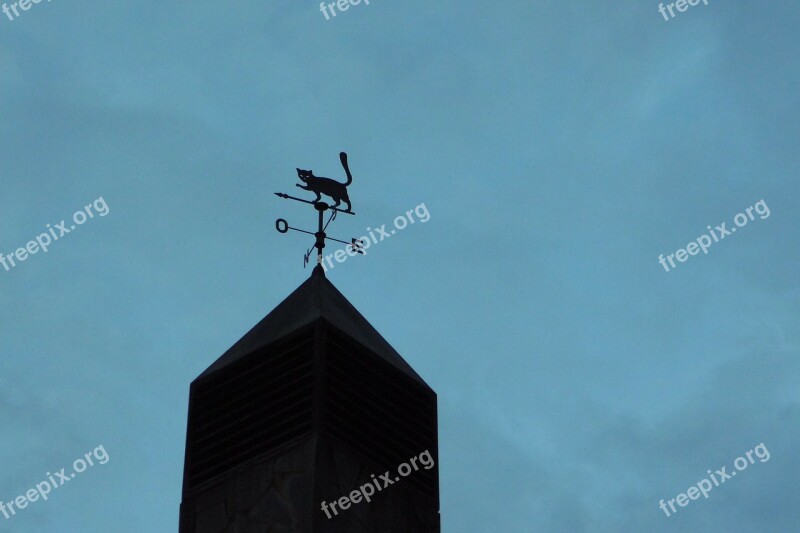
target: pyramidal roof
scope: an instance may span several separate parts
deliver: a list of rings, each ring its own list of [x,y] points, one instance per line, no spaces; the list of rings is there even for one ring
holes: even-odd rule
[[[200,378],[207,376],[251,353],[321,318],[326,320],[422,385],[429,387],[411,367],[325,276],[322,268],[318,266],[313,269],[311,276],[228,350],[215,362],[201,374]]]

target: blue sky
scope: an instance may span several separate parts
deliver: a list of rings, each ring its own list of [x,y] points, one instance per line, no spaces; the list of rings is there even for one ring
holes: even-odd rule
[[[294,227],[312,227],[313,213],[272,195],[276,191],[296,192],[295,166],[341,179],[338,151],[348,151],[354,179],[349,191],[357,217],[339,217],[332,227],[336,236],[357,236],[424,202],[431,216],[329,271],[328,277],[439,394],[442,523],[444,532],[549,532],[790,531],[800,519],[794,495],[800,471],[798,232],[798,73],[800,5],[785,0],[766,3],[708,1],[664,22],[655,2],[439,2],[371,0],[326,21],[316,2],[195,2],[79,3],[57,0],[35,4],[13,21],[0,14],[0,249],[6,256],[101,196],[110,209],[0,276],[1,501],[7,502],[102,443],[110,457],[10,519],[0,516],[0,531],[177,531],[189,383],[309,275],[301,266],[308,236],[276,233],[273,220],[285,217]],[[658,506],[763,442],[771,455],[667,518]],[[667,273],[658,262],[658,254],[670,254],[763,199],[771,211]]]

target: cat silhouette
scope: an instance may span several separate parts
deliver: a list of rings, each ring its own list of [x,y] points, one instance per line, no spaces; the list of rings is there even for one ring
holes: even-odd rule
[[[348,166],[347,155],[345,152],[340,152],[340,160],[347,176],[346,182],[342,183],[326,177],[315,176],[312,170],[305,170],[296,168],[298,177],[305,185],[295,184],[299,188],[313,192],[316,194],[315,202],[319,202],[322,194],[330,197],[336,202],[333,207],[339,206],[343,200],[347,205],[347,211],[351,211],[351,203],[348,195],[347,188],[352,182],[352,176]]]

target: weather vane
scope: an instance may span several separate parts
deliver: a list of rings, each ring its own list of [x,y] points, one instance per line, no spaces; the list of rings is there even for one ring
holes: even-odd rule
[[[324,177],[315,176],[311,170],[296,169],[298,177],[304,184],[295,184],[299,188],[313,192],[317,197],[313,200],[308,200],[291,196],[284,193],[274,193],[279,197],[293,200],[313,205],[318,212],[318,232],[311,232],[289,226],[287,221],[283,219],[276,219],[276,229],[281,233],[286,233],[289,229],[316,236],[315,244],[309,248],[304,256],[304,269],[308,262],[313,249],[317,248],[317,265],[322,265],[322,251],[325,246],[325,239],[327,239],[349,245],[353,251],[363,255],[363,246],[362,242],[354,238],[349,242],[329,237],[325,233],[326,228],[336,217],[337,213],[355,215],[348,195],[347,188],[352,182],[352,177],[345,152],[340,152],[340,160],[348,179],[343,183]],[[335,204],[330,205],[320,200],[323,194],[335,200]],[[323,227],[323,212],[331,210],[330,217]],[[344,210],[338,207],[342,201],[346,202],[348,208]]]

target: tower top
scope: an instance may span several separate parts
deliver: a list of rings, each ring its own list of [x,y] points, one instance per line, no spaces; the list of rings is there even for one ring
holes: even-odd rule
[[[313,270],[311,276],[238,341],[204,372],[197,379],[202,379],[233,363],[241,358],[282,338],[319,319],[325,320],[336,327],[426,388],[431,389],[402,357],[325,276],[322,267],[318,265]]]

